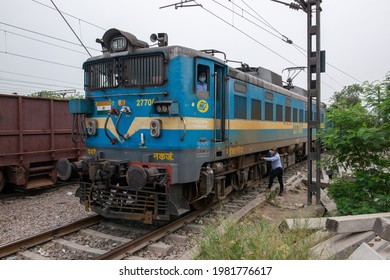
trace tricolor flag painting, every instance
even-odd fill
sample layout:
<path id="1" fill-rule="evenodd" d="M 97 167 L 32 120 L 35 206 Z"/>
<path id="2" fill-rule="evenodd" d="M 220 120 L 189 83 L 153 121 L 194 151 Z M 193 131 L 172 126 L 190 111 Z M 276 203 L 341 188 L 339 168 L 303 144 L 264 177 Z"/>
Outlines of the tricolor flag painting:
<path id="1" fill-rule="evenodd" d="M 111 109 L 111 101 L 102 101 L 100 102 L 96 102 L 97 114 L 98 115 L 107 115 Z"/>

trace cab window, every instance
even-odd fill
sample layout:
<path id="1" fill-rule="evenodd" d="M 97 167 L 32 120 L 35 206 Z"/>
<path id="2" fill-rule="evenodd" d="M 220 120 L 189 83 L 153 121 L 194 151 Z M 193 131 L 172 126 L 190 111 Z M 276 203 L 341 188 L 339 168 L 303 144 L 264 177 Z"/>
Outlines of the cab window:
<path id="1" fill-rule="evenodd" d="M 199 64 L 197 67 L 197 71 L 196 76 L 197 74 L 196 83 L 196 90 L 199 91 L 209 91 L 209 80 L 210 72 L 209 67 L 205 65 Z"/>

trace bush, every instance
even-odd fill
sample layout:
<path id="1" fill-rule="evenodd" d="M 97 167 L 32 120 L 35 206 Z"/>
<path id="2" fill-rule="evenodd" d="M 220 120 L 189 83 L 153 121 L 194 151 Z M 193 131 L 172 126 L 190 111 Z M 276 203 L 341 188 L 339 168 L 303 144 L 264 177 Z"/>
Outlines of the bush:
<path id="1" fill-rule="evenodd" d="M 197 259 L 218 260 L 250 260 L 261 259 L 284 260 L 298 260 L 317 259 L 310 251 L 310 247 L 314 246 L 314 240 L 310 240 L 308 237 L 312 232 L 305 229 L 299 231 L 280 233 L 278 227 L 267 222 L 263 221 L 252 222 L 247 221 L 237 225 L 230 222 L 224 224 L 224 232 L 222 235 L 214 226 L 206 227 L 205 234 L 205 238 L 199 241 L 200 252 Z"/>
<path id="2" fill-rule="evenodd" d="M 319 135 L 330 156 L 327 164 L 331 169 L 335 169 L 341 163 L 352 172 L 350 181 L 344 178 L 337 178 L 330 184 L 330 193 L 336 202 L 339 214 L 360 214 L 390 211 L 390 169 L 390 159 L 389 155 L 390 143 L 390 71 L 383 82 L 367 83 L 346 87 L 341 93 L 335 93 L 334 103 L 327 109 L 326 116 L 329 126 L 322 130 Z"/>
<path id="3" fill-rule="evenodd" d="M 384 212 L 390 212 L 390 174 L 388 173 L 382 172 L 376 169 L 371 169 L 364 171 L 356 171 L 354 174 L 354 179 L 352 180 L 344 178 L 336 178 L 329 188 L 329 192 L 336 203 L 338 208 L 338 213 L 341 215 L 350 215 L 371 213 Z"/>

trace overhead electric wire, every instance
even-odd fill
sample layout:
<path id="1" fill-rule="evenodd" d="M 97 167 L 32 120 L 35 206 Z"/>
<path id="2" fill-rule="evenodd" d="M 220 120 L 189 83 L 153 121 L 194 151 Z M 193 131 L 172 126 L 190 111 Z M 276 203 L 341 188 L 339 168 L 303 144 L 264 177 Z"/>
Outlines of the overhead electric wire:
<path id="1" fill-rule="evenodd" d="M 283 36 L 284 36 L 283 34 L 276 29 L 266 20 L 257 12 L 251 7 L 243 0 L 240 1 L 242 2 L 251 10 L 260 18 L 261 18 L 261 22 L 265 22 L 263 23 L 265 24 L 275 31 L 279 34 Z M 258 20 L 260 21 L 259 18 Z"/>
<path id="2" fill-rule="evenodd" d="M 81 47 L 82 47 L 82 45 L 71 41 L 56 37 L 42 33 L 24 28 L 20 27 L 0 21 L 0 24 L 11 27 L 17 29 L 21 30 L 35 34 L 52 39 L 67 43 Z M 101 50 L 90 47 L 87 47 L 88 49 L 96 51 L 101 52 Z"/>
<path id="3" fill-rule="evenodd" d="M 69 82 L 61 80 L 53 79 L 42 77 L 31 75 L 30 75 L 19 73 L 8 71 L 0 70 L 0 72 L 8 74 L 16 75 L 21 76 L 33 78 L 37 78 L 38 79 L 52 81 L 59 82 L 63 83 L 76 85 L 80 85 L 80 83 L 77 83 Z"/>
<path id="4" fill-rule="evenodd" d="M 65 12 L 61 11 L 61 13 L 73 18 L 90 25 L 105 31 L 108 29 L 99 26 L 95 24 L 82 19 Z M 53 10 L 56 11 L 56 9 L 50 6 L 35 0 L 31 0 L 34 2 L 41 5 Z"/>
<path id="5" fill-rule="evenodd" d="M 240 1 L 242 2 L 259 17 L 262 19 L 260 20 L 259 18 L 255 18 L 261 22 L 264 22 L 271 28 L 276 32 L 282 36 L 284 36 L 282 33 L 277 30 L 267 21 L 257 12 L 243 0 Z M 360 83 L 362 83 L 363 82 L 356 78 L 342 70 L 334 66 L 328 62 L 325 63 L 330 66 L 339 71 L 345 75 Z M 300 53 L 306 57 L 307 57 L 307 50 L 304 48 L 294 43 L 292 43 L 293 47 L 295 47 Z M 342 86 L 337 80 L 327 73 L 326 73 L 329 78 L 330 78 L 339 85 Z M 336 91 L 333 87 L 324 83 L 324 85 L 325 85 L 332 89 Z M 234 5 L 242 9 L 241 7 L 237 5 L 233 2 L 233 6 Z M 244 10 L 247 13 L 254 17 L 253 15 Z"/>
<path id="6" fill-rule="evenodd" d="M 28 59 L 39 61 L 48 63 L 62 66 L 76 69 L 81 70 L 82 68 L 66 64 L 56 62 L 48 60 L 37 58 L 32 57 L 18 54 L 9 52 L 0 51 L 0 53 L 4 53 L 3 54 L 15 56 Z"/>
<path id="7" fill-rule="evenodd" d="M 341 84 L 326 72 L 324 74 L 328 76 L 331 80 L 338 84 L 339 86 L 343 87 L 345 86 Z"/>
<path id="8" fill-rule="evenodd" d="M 232 3 L 232 4 L 246 12 L 248 14 L 255 18 L 259 21 L 264 23 L 271 28 L 281 36 L 285 36 L 280 32 L 276 29 L 266 20 L 253 8 L 249 5 L 243 0 L 241 0 L 248 8 L 256 14 L 259 18 L 254 17 L 254 16 L 247 11 L 245 10 L 241 7 L 233 2 Z M 363 83 L 360 80 L 340 69 L 327 62 L 325 63 L 330 66 L 339 71 L 345 75 L 360 83 Z M 307 50 L 304 48 L 294 43 L 291 44 L 300 52 L 300 53 L 306 57 L 307 57 Z M 338 81 L 328 74 L 327 74 L 330 78 L 338 84 L 341 85 Z M 305 52 L 306 53 L 302 53 L 301 51 Z M 333 88 L 328 85 L 329 87 L 333 89 Z M 260 18 L 262 19 L 260 21 L 259 17 Z M 231 2 L 230 0 L 228 1 Z"/>
<path id="9" fill-rule="evenodd" d="M 30 93 L 31 91 L 24 89 L 18 89 L 13 87 L 9 87 L 1 86 L 0 89 L 0 94 L 3 93 L 9 92 L 12 93 L 14 92 L 26 94 Z"/>
<path id="10" fill-rule="evenodd" d="M 282 39 L 284 42 L 283 38 L 281 38 L 276 34 L 270 31 L 251 20 L 242 15 L 230 8 L 222 4 L 215 0 L 212 0 L 213 2 L 230 11 L 234 14 L 235 14 L 241 17 L 247 21 L 260 28 L 279 39 Z M 281 35 L 286 38 L 288 38 L 282 34 Z"/>
<path id="11" fill-rule="evenodd" d="M 364 83 L 362 81 L 356 78 L 342 70 L 329 63 L 325 63 L 328 65 L 340 72 L 354 80 L 360 83 Z"/>
<path id="12" fill-rule="evenodd" d="M 296 64 L 291 61 L 264 44 L 247 33 L 230 23 L 226 20 L 217 15 L 211 11 L 207 9 L 202 5 L 201 8 L 219 19 L 232 27 L 238 31 L 254 41 L 279 57 L 295 66 L 297 66 Z M 194 2 L 197 4 L 198 4 L 195 0 Z"/>
<path id="13" fill-rule="evenodd" d="M 75 36 L 79 41 L 80 43 L 83 47 L 90 57 L 92 57 L 91 53 L 88 50 L 82 41 L 77 34 L 73 29 L 71 25 L 68 22 L 56 5 L 53 0 L 50 0 L 51 2 L 58 12 L 63 19 L 71 30 Z"/>
<path id="14" fill-rule="evenodd" d="M 269 27 L 279 34 L 281 36 L 285 38 L 289 39 L 288 37 L 279 31 L 275 28 L 267 21 L 257 12 L 245 2 L 246 1 L 241 0 L 245 5 L 255 13 L 258 17 L 256 17 L 248 12 L 249 11 L 243 10 L 247 13 L 259 21 L 262 22 Z M 307 51 L 302 47 L 296 44 L 291 40 L 291 45 L 293 45 L 297 50 L 300 49 L 305 52 Z M 283 38 L 281 39 L 286 42 Z M 239 5 L 238 7 L 239 7 L 242 9 Z M 303 55 L 306 56 L 306 54 Z"/>
<path id="15" fill-rule="evenodd" d="M 238 31 L 251 39 L 265 48 L 283 59 L 296 66 L 297 65 L 265 45 L 259 41 L 242 30 L 238 28 L 231 24 L 227 21 L 209 10 L 201 6 L 203 9 L 232 27 Z M 56 37 L 48 35 L 38 32 L 30 30 L 13 25 L 2 22 L 0 24 L 1 24 L 32 33 L 52 39 L 60 41 L 78 46 L 82 46 L 82 45 Z M 246 6 L 256 14 L 260 18 L 257 18 L 252 14 L 242 8 L 233 2 L 232 3 L 244 11 L 249 15 L 255 18 L 282 36 L 285 36 L 276 29 L 266 20 L 258 13 L 245 2 L 246 1 L 241 0 Z M 46 60 L 26 56 L 13 53 L 6 52 L 0 51 L 2 53 L 21 57 L 45 62 L 59 65 L 78 69 L 82 69 L 79 67 L 77 67 Z M 360 80 L 331 64 L 327 62 L 328 65 L 345 75 L 360 83 L 362 83 Z M 66 15 L 88 24 L 96 27 L 103 30 L 107 30 L 106 29 L 89 22 L 76 17 L 67 13 L 63 13 Z M 4 31 L 20 36 L 25 37 L 29 39 L 39 41 L 44 43 L 51 44 L 50 43 L 42 41 L 8 31 Z M 51 9 L 55 10 L 54 8 L 37 1 L 33 0 L 31 1 Z M 252 23 L 274 36 L 279 37 L 273 33 L 254 23 Z M 292 45 L 298 50 L 300 49 L 305 52 L 307 51 L 305 49 L 293 43 Z M 327 75 L 339 85 L 342 85 L 333 78 L 328 74 Z M 88 49 L 93 50 L 100 52 L 101 50 L 88 47 Z M 333 87 L 322 82 L 323 84 L 336 91 Z M 224 5 L 212 0 L 222 6 Z M 251 20 L 239 15 L 249 21 Z M 225 6 L 226 9 L 232 10 Z M 307 56 L 301 52 L 300 52 L 302 55 Z M 65 46 L 61 48 L 67 49 Z M 54 44 L 53 45 L 60 47 L 62 47 Z M 80 53 L 85 53 L 83 52 L 79 52 Z M 76 52 L 78 51 L 72 50 Z"/>
<path id="16" fill-rule="evenodd" d="M 277 33 L 281 36 L 282 36 L 282 40 L 289 43 L 289 38 L 283 34 L 275 28 L 266 20 L 257 12 L 245 2 L 246 1 L 241 0 L 250 10 L 256 14 L 255 16 L 243 8 L 232 1 L 230 0 L 227 1 L 232 2 L 233 5 L 249 15 L 266 26 L 271 29 Z M 267 30 L 266 31 L 272 34 L 277 37 L 278 36 L 274 34 Z M 286 38 L 286 40 L 283 39 Z"/>
<path id="17" fill-rule="evenodd" d="M 0 31 L 3 31 L 8 33 L 11 34 L 18 36 L 35 41 L 46 44 L 60 48 L 85 55 L 86 55 L 85 52 L 81 52 L 76 50 L 65 47 L 55 44 L 51 43 L 41 40 L 27 36 L 13 32 L 2 29 L 0 29 Z"/>
<path id="18" fill-rule="evenodd" d="M 71 89 L 74 89 L 75 87 L 60 85 L 49 84 L 36 82 L 28 81 L 13 79 L 6 78 L 0 77 L 0 81 L 14 82 L 18 83 L 22 83 L 38 85 L 42 85 L 54 87 L 59 87 Z M 84 90 L 80 88 L 78 88 L 76 89 L 82 90 Z M 80 84 L 79 85 L 80 87 Z"/>
<path id="19" fill-rule="evenodd" d="M 3 84 L 16 86 L 26 88 L 32 88 L 41 89 L 42 91 L 42 87 L 32 86 L 30 85 L 26 86 L 18 84 L 9 83 L 5 82 L 0 82 L 0 84 Z M 60 86 L 52 86 L 50 87 L 61 88 L 61 86 Z"/>
<path id="20" fill-rule="evenodd" d="M 297 47 L 297 45 L 293 43 L 292 46 L 306 58 L 307 56 L 307 54 L 305 50 L 303 52 L 301 48 L 300 49 L 298 45 Z"/>
<path id="21" fill-rule="evenodd" d="M 294 65 L 294 66 L 298 66 L 298 65 L 288 59 L 276 52 L 271 49 L 254 38 L 245 32 L 235 26 L 222 18 L 204 7 L 205 6 L 201 6 L 202 8 L 214 16 L 223 21 L 229 25 L 234 28 L 241 33 L 245 35 L 253 40 L 267 49 L 280 57 L 290 63 Z M 322 84 L 336 91 L 335 89 L 326 83 L 322 81 L 321 82 Z M 301 49 L 304 49 L 294 44 L 293 45 Z M 306 58 L 308 56 L 306 55 L 301 52 L 299 53 L 303 54 Z M 225 6 L 219 3 L 217 3 L 224 7 L 226 8 Z M 228 9 L 232 11 L 231 9 L 227 8 Z M 215 2 L 217 1 L 212 0 Z M 194 1 L 195 3 L 197 2 L 195 1 Z"/>

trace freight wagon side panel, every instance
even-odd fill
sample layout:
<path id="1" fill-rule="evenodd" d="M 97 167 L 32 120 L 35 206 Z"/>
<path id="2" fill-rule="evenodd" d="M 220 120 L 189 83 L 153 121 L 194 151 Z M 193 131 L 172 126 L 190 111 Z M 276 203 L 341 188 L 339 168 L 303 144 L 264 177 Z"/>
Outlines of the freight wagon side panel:
<path id="1" fill-rule="evenodd" d="M 34 169 L 39 170 L 41 165 L 45 165 L 51 168 L 53 173 L 53 167 L 58 159 L 62 158 L 66 158 L 70 161 L 74 161 L 84 154 L 85 149 L 84 145 L 74 144 L 71 139 L 72 127 L 72 115 L 68 111 L 68 101 L 64 100 L 8 95 L 0 95 L 0 168 L 5 173 L 9 171 L 10 167 L 21 166 L 27 170 L 27 177 L 31 174 Z M 17 184 L 22 183 L 23 180 L 18 183 L 10 177 L 9 181 Z M 51 174 L 51 177 L 56 177 L 56 174 Z"/>

